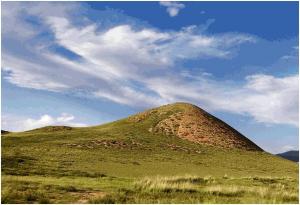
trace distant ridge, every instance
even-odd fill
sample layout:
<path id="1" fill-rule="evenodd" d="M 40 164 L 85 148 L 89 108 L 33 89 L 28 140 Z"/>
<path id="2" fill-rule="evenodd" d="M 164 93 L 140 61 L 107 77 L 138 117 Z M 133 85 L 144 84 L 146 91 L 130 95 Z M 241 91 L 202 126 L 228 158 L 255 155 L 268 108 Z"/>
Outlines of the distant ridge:
<path id="1" fill-rule="evenodd" d="M 296 162 L 299 162 L 299 151 L 297 150 L 293 150 L 289 151 L 282 153 L 276 155 L 286 159 Z"/>
<path id="2" fill-rule="evenodd" d="M 38 128 L 31 130 L 25 132 L 29 132 L 35 131 L 39 132 L 41 131 L 48 132 L 52 132 L 61 131 L 72 130 L 73 128 L 69 126 L 48 126 L 44 127 Z"/>
<path id="3" fill-rule="evenodd" d="M 10 132 L 5 130 L 1 130 L 1 133 L 2 135 L 10 133 Z"/>

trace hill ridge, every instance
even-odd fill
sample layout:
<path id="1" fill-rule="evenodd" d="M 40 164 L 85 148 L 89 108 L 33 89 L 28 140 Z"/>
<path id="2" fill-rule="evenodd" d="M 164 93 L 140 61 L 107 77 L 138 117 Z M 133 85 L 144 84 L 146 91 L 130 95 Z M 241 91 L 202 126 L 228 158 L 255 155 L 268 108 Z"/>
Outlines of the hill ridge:
<path id="1" fill-rule="evenodd" d="M 127 118 L 131 122 L 139 123 L 146 120 L 152 116 L 159 118 L 158 122 L 152 124 L 148 129 L 149 132 L 155 133 L 159 133 L 167 135 L 174 135 L 180 138 L 191 141 L 196 143 L 225 148 L 234 148 L 255 151 L 263 151 L 262 149 L 246 137 L 229 125 L 221 120 L 210 114 L 198 106 L 189 103 L 180 102 L 164 105 L 156 108 L 150 109 Z M 159 117 L 165 115 L 165 117 Z"/>
<path id="2" fill-rule="evenodd" d="M 276 155 L 281 157 L 295 162 L 299 162 L 299 150 L 291 150 L 289 151 L 288 151 L 281 153 L 276 154 Z"/>

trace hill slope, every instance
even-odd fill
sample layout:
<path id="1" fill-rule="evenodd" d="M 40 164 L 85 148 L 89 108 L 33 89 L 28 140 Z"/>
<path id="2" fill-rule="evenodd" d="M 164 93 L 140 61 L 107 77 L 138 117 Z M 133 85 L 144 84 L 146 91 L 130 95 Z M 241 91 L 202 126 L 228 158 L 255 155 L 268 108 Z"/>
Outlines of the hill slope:
<path id="1" fill-rule="evenodd" d="M 177 103 L 148 110 L 118 121 L 98 126 L 81 128 L 72 128 L 64 126 L 50 126 L 20 133 L 9 133 L 2 136 L 2 172 L 9 174 L 28 174 L 28 172 L 36 174 L 50 174 L 65 175 L 81 172 L 92 174 L 101 172 L 108 175 L 133 176 L 139 176 L 157 174 L 195 173 L 212 174 L 229 174 L 256 173 L 265 170 L 267 174 L 274 172 L 282 173 L 282 167 L 294 167 L 294 164 L 264 152 L 252 142 L 229 126 L 197 107 L 186 103 Z M 277 166 L 280 164 L 285 166 Z M 111 167 L 119 167 L 117 169 Z"/>
<path id="2" fill-rule="evenodd" d="M 284 158 L 295 162 L 299 162 L 299 151 L 293 150 L 294 151 L 289 151 L 282 153 L 276 155 Z"/>
<path id="3" fill-rule="evenodd" d="M 176 104 L 167 105 L 144 112 L 133 116 L 128 119 L 139 124 L 140 122 L 149 120 L 149 118 L 158 118 L 160 121 L 153 123 L 148 130 L 154 133 L 161 133 L 167 135 L 174 135 L 187 140 L 201 144 L 209 145 L 226 148 L 236 148 L 246 150 L 262 151 L 262 149 L 260 148 L 244 136 L 227 124 L 198 107 L 187 103 L 174 103 Z M 166 114 L 163 118 L 159 116 Z"/>
<path id="4" fill-rule="evenodd" d="M 24 132 L 15 133 L 11 132 L 2 136 L 2 172 L 3 200 L 13 203 L 24 202 L 28 190 L 43 190 L 53 198 L 54 202 L 68 203 L 73 202 L 82 203 L 76 200 L 85 200 L 98 194 L 109 193 L 130 187 L 135 190 L 134 181 L 142 177 L 195 175 L 200 178 L 205 176 L 220 177 L 226 176 L 241 178 L 244 183 L 261 183 L 266 179 L 258 179 L 249 177 L 252 176 L 278 178 L 278 183 L 287 178 L 291 178 L 292 184 L 296 184 L 298 180 L 298 168 L 296 163 L 274 156 L 263 151 L 252 142 L 229 126 L 200 109 L 192 105 L 183 103 L 177 103 L 149 110 L 114 122 L 98 126 L 79 128 L 73 128 L 62 126 L 51 126 Z M 139 201 L 127 200 L 122 202 L 121 198 L 116 201 L 120 203 L 131 202 L 141 202 L 157 203 L 159 198 L 147 195 L 145 200 Z M 176 199 L 172 196 L 164 195 L 166 202 L 173 197 L 176 202 L 187 202 Z M 12 195 L 16 189 L 22 200 L 17 202 L 18 194 Z M 196 193 L 193 203 L 201 201 Z M 237 180 L 229 183 L 241 185 L 241 181 Z M 287 201 L 292 202 L 298 197 L 293 195 L 294 198 Z M 128 189 L 124 195 L 130 196 Z M 190 195 L 184 195 L 184 199 L 188 199 Z M 35 202 L 40 199 L 37 195 Z M 296 186 L 291 188 L 296 190 Z"/>

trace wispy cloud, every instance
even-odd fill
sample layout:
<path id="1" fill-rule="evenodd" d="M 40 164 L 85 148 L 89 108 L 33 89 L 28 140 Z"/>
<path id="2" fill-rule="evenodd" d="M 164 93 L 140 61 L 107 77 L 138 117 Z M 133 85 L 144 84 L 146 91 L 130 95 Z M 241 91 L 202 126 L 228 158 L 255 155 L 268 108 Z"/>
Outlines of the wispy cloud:
<path id="1" fill-rule="evenodd" d="M 22 8 L 38 19 L 41 25 L 38 30 L 33 29 L 31 34 L 26 36 L 26 41 L 14 34 L 16 30 L 4 27 L 3 37 L 18 42 L 22 41 L 23 46 L 14 51 L 4 45 L 2 57 L 5 80 L 22 87 L 59 92 L 82 93 L 88 96 L 109 100 L 121 104 L 146 108 L 176 101 L 188 101 L 199 105 L 211 111 L 224 111 L 252 116 L 256 121 L 266 123 L 284 123 L 298 126 L 298 76 L 294 75 L 282 77 L 261 74 L 249 75 L 240 82 L 218 80 L 204 73 L 190 73 L 183 63 L 187 60 L 216 59 L 229 59 L 235 56 L 239 46 L 248 43 L 253 43 L 257 42 L 257 37 L 247 34 L 235 33 L 223 33 L 215 35 L 210 35 L 202 31 L 213 21 L 203 26 L 191 26 L 175 31 L 161 31 L 152 27 L 144 26 L 137 27 L 130 24 L 120 24 L 102 28 L 100 24 L 87 21 L 80 25 L 73 23 L 68 14 L 69 10 L 62 3 L 58 14 L 45 11 L 45 3 L 38 6 Z M 79 59 L 73 60 L 51 49 L 54 46 L 59 46 L 76 55 Z M 51 33 L 51 38 L 44 38 L 40 41 L 36 41 L 36 37 L 40 32 L 41 27 L 46 32 Z M 22 22 L 24 17 L 14 14 L 9 17 L 9 12 L 6 17 L 18 23 Z M 47 4 L 48 10 L 55 10 L 58 4 Z M 20 11 L 20 4 L 13 4 L 14 10 Z M 32 27 L 25 27 L 21 28 L 26 30 Z M 74 4 L 73 9 L 78 8 Z M 186 73 L 179 76 L 178 73 Z"/>
<path id="2" fill-rule="evenodd" d="M 178 15 L 180 10 L 186 7 L 185 6 L 185 5 L 181 3 L 172 1 L 162 1 L 161 0 L 160 5 L 167 7 L 167 11 L 170 17 L 174 17 Z"/>
<path id="3" fill-rule="evenodd" d="M 285 152 L 293 150 L 297 150 L 296 146 L 292 145 L 286 145 L 281 148 L 281 152 Z"/>

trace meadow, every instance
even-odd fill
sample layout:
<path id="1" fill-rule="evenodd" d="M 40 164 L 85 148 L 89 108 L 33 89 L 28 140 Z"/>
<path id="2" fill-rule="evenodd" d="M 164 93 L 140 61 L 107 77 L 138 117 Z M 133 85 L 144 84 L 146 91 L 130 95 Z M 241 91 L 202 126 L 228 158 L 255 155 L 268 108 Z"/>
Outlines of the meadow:
<path id="1" fill-rule="evenodd" d="M 298 203 L 298 164 L 262 151 L 248 151 L 237 149 L 227 149 L 199 144 L 170 135 L 155 134 L 148 131 L 149 127 L 169 115 L 180 110 L 180 106 L 167 110 L 160 110 L 149 116 L 145 120 L 138 122 L 132 120 L 135 116 L 104 125 L 84 128 L 56 127 L 49 127 L 18 133 L 9 133 L 2 135 L 2 153 L 1 160 L 2 180 L 1 203 L 7 203 Z"/>
<path id="2" fill-rule="evenodd" d="M 252 177 L 234 178 L 226 176 L 219 178 L 211 177 L 183 176 L 161 177 L 159 176 L 136 179 L 109 177 L 57 177 L 25 176 L 4 176 L 2 180 L 2 203 L 103 203 L 202 203 L 298 203 L 298 180 L 287 177 Z"/>

